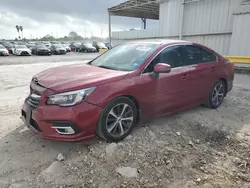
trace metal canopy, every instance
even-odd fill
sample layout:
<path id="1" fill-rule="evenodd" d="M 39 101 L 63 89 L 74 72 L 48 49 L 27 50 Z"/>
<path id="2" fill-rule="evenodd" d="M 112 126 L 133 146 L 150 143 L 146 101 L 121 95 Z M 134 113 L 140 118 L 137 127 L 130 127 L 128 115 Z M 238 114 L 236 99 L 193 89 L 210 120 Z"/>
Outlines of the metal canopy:
<path id="1" fill-rule="evenodd" d="M 119 16 L 132 17 L 139 18 L 152 19 L 159 20 L 159 5 L 157 2 L 157 0 L 129 0 L 125 2 L 113 7 L 109 8 L 108 11 L 110 15 Z"/>

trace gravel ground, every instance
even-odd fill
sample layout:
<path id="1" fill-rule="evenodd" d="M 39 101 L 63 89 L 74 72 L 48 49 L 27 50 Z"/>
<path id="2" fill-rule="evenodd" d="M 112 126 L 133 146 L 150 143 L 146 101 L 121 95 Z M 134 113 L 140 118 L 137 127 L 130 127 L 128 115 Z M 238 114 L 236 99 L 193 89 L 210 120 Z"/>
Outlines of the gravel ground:
<path id="1" fill-rule="evenodd" d="M 118 143 L 107 143 L 97 138 L 89 142 L 73 143 L 67 143 L 42 140 L 34 133 L 26 129 L 19 118 L 20 107 L 24 98 L 28 92 L 29 82 L 33 74 L 50 67 L 57 66 L 57 63 L 42 63 L 25 65 L 0 66 L 0 152 L 0 187 L 7 188 L 64 188 L 68 187 L 75 188 L 123 188 L 127 187 L 132 188 L 140 187 L 151 188 L 175 188 L 202 187 L 206 188 L 223 187 L 228 188 L 235 187 L 250 188 L 250 76 L 242 75 L 235 75 L 235 82 L 233 91 L 227 97 L 220 108 L 216 110 L 211 110 L 201 106 L 173 115 L 156 119 L 149 122 L 145 122 L 135 128 L 132 134 L 123 141 Z M 74 62 L 62 62 L 63 66 Z"/>

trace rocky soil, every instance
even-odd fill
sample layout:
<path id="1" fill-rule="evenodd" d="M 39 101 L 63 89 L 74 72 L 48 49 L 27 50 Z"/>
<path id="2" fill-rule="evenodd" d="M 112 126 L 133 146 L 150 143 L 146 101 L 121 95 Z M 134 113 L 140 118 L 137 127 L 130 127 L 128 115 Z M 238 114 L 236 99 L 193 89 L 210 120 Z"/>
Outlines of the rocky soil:
<path id="1" fill-rule="evenodd" d="M 225 100 L 220 108 L 216 110 L 211 110 L 201 106 L 173 115 L 142 123 L 135 128 L 132 134 L 123 141 L 118 143 L 108 143 L 97 138 L 89 142 L 71 143 L 57 142 L 40 139 L 36 134 L 25 128 L 21 121 L 18 113 L 13 113 L 19 106 L 5 100 L 1 101 L 1 110 L 11 108 L 10 113 L 2 116 L 7 127 L 17 127 L 17 129 L 1 135 L 0 142 L 0 188 L 7 188 L 132 188 L 227 188 L 250 188 L 250 77 L 243 75 L 235 75 L 235 87 Z M 5 132 L 10 129 L 0 129 Z M 12 95 L 17 97 L 18 92 Z"/>

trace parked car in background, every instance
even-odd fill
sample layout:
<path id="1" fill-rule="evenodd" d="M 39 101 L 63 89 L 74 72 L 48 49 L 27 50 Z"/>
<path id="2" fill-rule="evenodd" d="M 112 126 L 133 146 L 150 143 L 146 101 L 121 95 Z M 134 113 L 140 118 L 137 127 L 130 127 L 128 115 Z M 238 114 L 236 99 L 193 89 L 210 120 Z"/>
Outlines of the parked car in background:
<path id="1" fill-rule="evenodd" d="M 102 138 L 109 141 L 118 141 L 123 139 L 129 135 L 139 120 L 145 118 L 149 119 L 175 113 L 202 104 L 212 109 L 216 109 L 222 104 L 223 100 L 232 89 L 234 77 L 234 64 L 217 53 L 213 50 L 199 44 L 187 41 L 171 40 L 156 41 L 137 41 L 123 44 L 116 47 L 101 55 L 87 64 L 80 64 L 64 66 L 51 69 L 42 72 L 34 76 L 30 84 L 31 91 L 22 108 L 22 116 L 25 124 L 33 130 L 36 130 L 42 137 L 55 140 L 68 141 L 78 141 L 92 138 L 97 134 Z"/>
<path id="2" fill-rule="evenodd" d="M 8 56 L 9 54 L 8 50 L 2 45 L 0 43 L 0 56 Z"/>
<path id="3" fill-rule="evenodd" d="M 56 44 L 61 45 L 61 42 L 57 41 L 51 41 L 51 43 L 50 41 L 51 45 Z"/>
<path id="4" fill-rule="evenodd" d="M 29 42 L 27 45 L 28 48 L 31 49 L 37 44 L 34 42 Z"/>
<path id="5" fill-rule="evenodd" d="M 21 41 L 16 41 L 15 40 L 14 45 L 23 45 L 27 46 L 28 43 Z"/>
<path id="6" fill-rule="evenodd" d="M 20 56 L 23 55 L 31 56 L 32 54 L 31 55 L 31 50 L 25 45 L 14 45 L 13 48 L 13 54 L 16 55 Z"/>
<path id="7" fill-rule="evenodd" d="M 82 43 L 80 49 L 81 47 L 80 51 L 83 52 L 97 52 L 97 49 L 90 43 Z"/>
<path id="8" fill-rule="evenodd" d="M 13 44 L 9 42 L 5 42 L 4 44 L 3 42 L 3 46 L 8 50 L 9 54 L 12 54 L 13 52 Z"/>
<path id="9" fill-rule="evenodd" d="M 104 43 L 102 42 L 93 42 L 93 45 L 97 50 L 99 53 L 100 49 L 106 49 L 107 50 L 108 49 Z"/>
<path id="10" fill-rule="evenodd" d="M 62 45 L 66 50 L 66 52 L 71 52 L 71 49 L 68 44 L 62 44 Z"/>
<path id="11" fill-rule="evenodd" d="M 32 53 L 32 54 L 37 55 L 51 55 L 52 54 L 50 49 L 49 49 L 42 43 L 36 45 L 31 49 Z"/>
<path id="12" fill-rule="evenodd" d="M 110 43 L 108 42 L 106 42 L 105 45 L 109 50 L 110 48 Z"/>
<path id="13" fill-rule="evenodd" d="M 50 49 L 52 54 L 60 55 L 61 54 L 66 54 L 66 49 L 60 44 L 53 44 Z"/>
<path id="14" fill-rule="evenodd" d="M 68 42 L 62 41 L 61 44 L 63 44 L 64 46 L 64 44 L 69 46 L 71 44 Z"/>
<path id="15" fill-rule="evenodd" d="M 72 49 L 70 50 L 73 51 L 79 52 L 81 49 L 81 43 L 79 42 L 73 42 L 68 46 Z"/>
<path id="16" fill-rule="evenodd" d="M 48 48 L 52 47 L 51 46 L 51 43 L 48 41 L 42 41 L 43 44 Z"/>

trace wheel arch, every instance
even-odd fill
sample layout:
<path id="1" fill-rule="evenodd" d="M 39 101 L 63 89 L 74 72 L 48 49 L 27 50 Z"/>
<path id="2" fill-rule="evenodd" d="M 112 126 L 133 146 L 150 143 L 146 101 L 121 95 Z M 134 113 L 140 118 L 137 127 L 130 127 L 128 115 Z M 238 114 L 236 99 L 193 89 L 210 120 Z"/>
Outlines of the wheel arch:
<path id="1" fill-rule="evenodd" d="M 124 97 L 130 99 L 135 105 L 138 113 L 137 118 L 137 122 L 139 122 L 139 121 L 142 117 L 142 110 L 138 99 L 135 99 L 137 98 L 131 95 L 119 95 L 115 96 L 111 101 L 108 102 L 110 102 L 115 99 L 120 97 Z"/>

